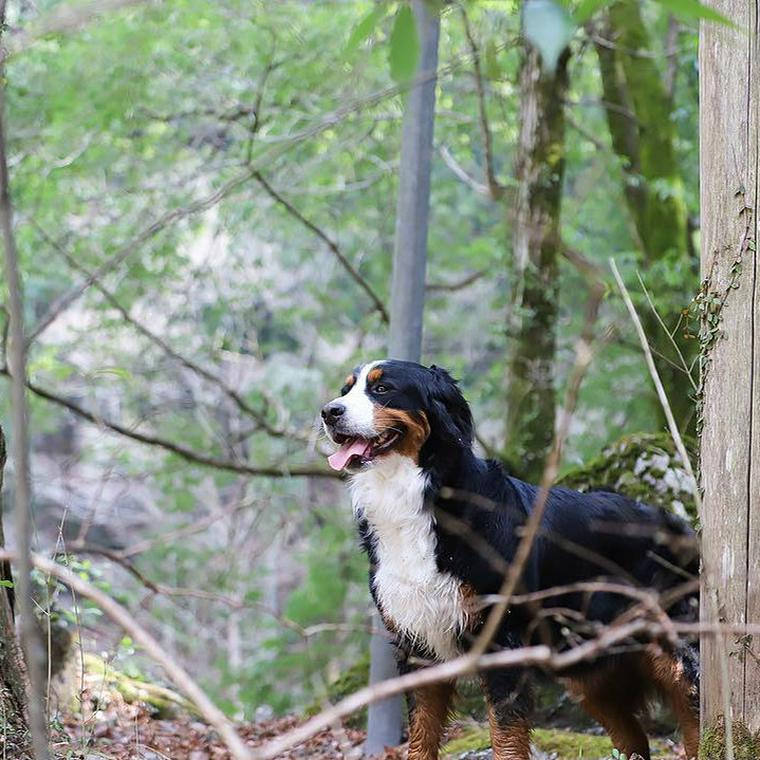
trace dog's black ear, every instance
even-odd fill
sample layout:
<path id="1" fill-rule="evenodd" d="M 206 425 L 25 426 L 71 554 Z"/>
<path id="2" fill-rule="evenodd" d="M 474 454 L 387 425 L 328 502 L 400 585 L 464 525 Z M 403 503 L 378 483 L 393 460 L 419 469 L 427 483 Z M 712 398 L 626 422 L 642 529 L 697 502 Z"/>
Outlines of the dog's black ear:
<path id="1" fill-rule="evenodd" d="M 434 365 L 429 368 L 431 376 L 427 412 L 431 428 L 431 434 L 449 442 L 471 447 L 473 438 L 473 424 L 470 409 L 459 388 L 456 380 L 445 370 Z"/>

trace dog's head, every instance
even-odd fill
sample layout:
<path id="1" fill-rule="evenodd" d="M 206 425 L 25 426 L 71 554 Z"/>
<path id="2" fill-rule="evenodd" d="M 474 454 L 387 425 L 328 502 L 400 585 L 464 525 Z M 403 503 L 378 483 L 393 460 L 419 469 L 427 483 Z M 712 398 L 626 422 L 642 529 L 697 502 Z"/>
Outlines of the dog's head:
<path id="1" fill-rule="evenodd" d="M 357 472 L 390 453 L 396 453 L 419 461 L 422 448 L 470 448 L 472 444 L 472 420 L 470 410 L 455 381 L 446 371 L 434 365 L 428 368 L 415 363 L 395 360 L 374 361 L 356 368 L 346 379 L 340 396 L 324 406 L 321 413 L 326 434 L 340 447 L 328 460 L 333 469 Z"/>

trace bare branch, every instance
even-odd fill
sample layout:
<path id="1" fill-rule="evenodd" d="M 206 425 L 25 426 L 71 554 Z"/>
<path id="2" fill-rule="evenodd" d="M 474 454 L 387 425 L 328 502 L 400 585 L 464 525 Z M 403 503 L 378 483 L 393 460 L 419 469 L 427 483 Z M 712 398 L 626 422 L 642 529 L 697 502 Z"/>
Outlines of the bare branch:
<path id="1" fill-rule="evenodd" d="M 134 615 L 105 593 L 65 567 L 47 558 L 34 554 L 30 556 L 34 565 L 43 572 L 54 577 L 79 594 L 93 601 L 142 648 L 146 654 L 163 668 L 176 687 L 190 699 L 207 722 L 216 729 L 225 742 L 235 760 L 251 760 L 252 755 L 229 720 L 192 678 L 159 643 L 150 633 L 137 622 Z M 14 552 L 0 551 L 0 558 L 18 560 L 18 554 Z"/>
<path id="2" fill-rule="evenodd" d="M 141 443 L 163 449 L 197 465 L 253 476 L 274 477 L 325 477 L 329 478 L 340 477 L 337 473 L 323 468 L 299 466 L 292 467 L 272 465 L 256 466 L 241 462 L 218 458 L 201 453 L 167 439 L 133 430 L 117 422 L 98 416 L 70 400 L 28 381 L 27 388 L 34 394 L 70 411 L 95 425 Z M 11 377 L 7 367 L 0 367 L 0 375 Z"/>
<path id="3" fill-rule="evenodd" d="M 506 188 L 497 181 L 494 167 L 492 141 L 492 136 L 488 119 L 484 81 L 480 61 L 480 53 L 475 39 L 472 33 L 464 3 L 460 9 L 463 24 L 471 55 L 474 70 L 482 137 L 484 146 L 485 162 L 485 170 L 488 190 L 490 197 L 494 200 L 500 200 L 503 196 Z"/>
<path id="4" fill-rule="evenodd" d="M 692 482 L 694 499 L 698 514 L 702 514 L 701 492 L 686 449 L 657 370 L 649 344 L 641 322 L 627 289 L 620 275 L 614 259 L 610 258 L 609 263 L 626 307 L 633 322 L 644 353 L 648 369 L 656 390 L 667 421 L 670 432 L 685 469 L 689 478 Z"/>
<path id="5" fill-rule="evenodd" d="M 32 222 L 42 236 L 68 263 L 72 268 L 83 274 L 104 297 L 109 304 L 118 311 L 124 320 L 173 359 L 208 382 L 219 387 L 224 394 L 233 401 L 240 411 L 254 419 L 258 428 L 275 437 L 289 437 L 305 442 L 310 442 L 310 436 L 301 432 L 274 427 L 267 419 L 264 411 L 254 408 L 234 389 L 227 384 L 221 377 L 181 354 L 169 345 L 165 340 L 132 316 L 128 309 L 124 307 L 110 290 L 56 241 L 49 236 L 36 222 Z"/>
<path id="6" fill-rule="evenodd" d="M 565 402 L 551 449 L 544 468 L 539 490 L 524 528 L 524 532 L 501 586 L 499 596 L 503 598 L 492 607 L 482 629 L 467 656 L 475 660 L 484 653 L 490 645 L 500 626 L 528 559 L 534 542 L 538 536 L 550 489 L 557 477 L 565 441 L 569 433 L 570 425 L 584 377 L 593 357 L 592 343 L 594 326 L 605 289 L 598 283 L 593 289 L 588 301 L 583 329 L 576 347 L 575 362 L 569 378 Z"/>
<path id="7" fill-rule="evenodd" d="M 490 198 L 490 193 L 488 187 L 471 176 L 456 160 L 446 146 L 442 144 L 439 147 L 439 152 L 444 162 L 457 178 L 470 187 L 477 193 Z"/>
<path id="8" fill-rule="evenodd" d="M 542 666 L 550 670 L 560 670 L 592 658 L 644 631 L 660 633 L 659 625 L 643 619 L 625 625 L 605 628 L 596 638 L 561 653 L 556 654 L 547 646 L 532 646 L 481 655 L 473 661 L 468 653 L 443 664 L 428 667 L 400 677 L 386 680 L 359 690 L 301 725 L 272 740 L 253 753 L 254 760 L 271 760 L 296 745 L 305 741 L 334 722 L 372 702 L 402 693 L 416 687 L 453 679 L 470 672 L 498 668 Z"/>
<path id="9" fill-rule="evenodd" d="M 161 231 L 172 224 L 195 214 L 208 210 L 230 194 L 238 189 L 253 176 L 253 169 L 247 169 L 208 196 L 192 203 L 185 207 L 174 209 L 160 217 L 130 241 L 120 247 L 117 252 L 92 272 L 90 276 L 57 299 L 28 335 L 27 345 L 35 340 L 97 280 L 101 279 L 137 251 L 141 245 L 151 239 Z"/>
<path id="10" fill-rule="evenodd" d="M 350 276 L 364 291 L 369 297 L 375 308 L 380 314 L 383 322 L 388 323 L 389 319 L 387 311 L 382 301 L 371 286 L 362 276 L 345 255 L 334 240 L 329 237 L 324 231 L 311 221 L 303 216 L 293 205 L 271 186 L 259 171 L 254 171 L 253 176 L 270 196 L 292 216 L 324 242 Z"/>
<path id="11" fill-rule="evenodd" d="M 18 571 L 16 575 L 16 603 L 20 616 L 20 637 L 25 656 L 29 681 L 29 695 L 27 709 L 34 756 L 38 760 L 48 759 L 47 725 L 43 669 L 45 655 L 33 611 L 31 593 L 31 486 L 28 417 L 25 385 L 27 368 L 26 344 L 24 334 L 22 285 L 15 237 L 13 229 L 13 216 L 6 149 L 5 118 L 5 66 L 0 62 L 0 220 L 5 257 L 5 274 L 8 290 L 9 336 L 8 359 L 11 369 L 11 386 L 12 450 L 15 474 L 15 538 L 19 553 Z M 5 25 L 6 4 L 4 0 L 0 5 L 0 35 Z"/>
<path id="12" fill-rule="evenodd" d="M 488 270 L 478 270 L 467 275 L 460 280 L 449 283 L 427 283 L 425 287 L 428 292 L 453 292 L 461 290 L 479 280 L 488 274 Z"/>

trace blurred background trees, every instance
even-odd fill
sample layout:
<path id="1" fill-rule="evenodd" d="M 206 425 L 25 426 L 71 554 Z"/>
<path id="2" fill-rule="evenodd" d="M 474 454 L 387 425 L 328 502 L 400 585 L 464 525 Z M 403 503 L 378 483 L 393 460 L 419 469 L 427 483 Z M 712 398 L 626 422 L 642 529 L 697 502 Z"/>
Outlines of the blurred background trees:
<path id="1" fill-rule="evenodd" d="M 347 496 L 326 467 L 315 413 L 356 363 L 385 355 L 404 93 L 416 64 L 416 31 L 406 2 L 181 0 L 66 6 L 46 1 L 8 4 L 7 131 L 17 239 L 25 281 L 32 417 L 36 537 L 40 549 L 58 551 L 136 610 L 231 714 L 246 718 L 319 704 L 330 682 L 367 652 L 369 616 L 365 561 L 358 553 Z M 441 18 L 423 360 L 451 368 L 474 406 L 480 449 L 504 460 L 516 475 L 537 478 L 552 435 L 555 401 L 570 365 L 590 278 L 606 277 L 606 259 L 613 255 L 629 275 L 681 424 L 693 424 L 692 345 L 683 313 L 698 287 L 696 2 L 541 3 L 560 30 L 555 67 L 547 70 L 545 41 L 521 37 L 521 2 L 439 3 Z M 580 466 L 623 435 L 664 428 L 622 305 L 609 297 L 601 321 L 614 332 L 584 386 L 564 466 Z M 138 650 L 87 607 L 60 625 L 76 627 L 87 647 L 108 651 L 130 672 L 148 667 Z M 636 275 L 638 271 L 660 316 L 654 316 Z"/>

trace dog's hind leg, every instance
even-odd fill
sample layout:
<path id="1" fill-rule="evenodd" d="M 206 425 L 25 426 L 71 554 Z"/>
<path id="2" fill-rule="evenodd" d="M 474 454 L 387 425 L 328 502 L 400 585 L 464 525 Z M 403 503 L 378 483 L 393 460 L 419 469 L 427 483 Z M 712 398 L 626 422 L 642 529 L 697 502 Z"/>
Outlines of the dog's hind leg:
<path id="1" fill-rule="evenodd" d="M 410 704 L 410 720 L 408 760 L 437 760 L 441 741 L 448 717 L 451 703 L 454 692 L 454 684 L 450 682 L 443 682 L 416 688 L 413 692 L 413 698 Z"/>
<path id="2" fill-rule="evenodd" d="M 699 707 L 698 666 L 696 662 L 696 655 L 685 647 L 681 650 L 671 653 L 646 654 L 646 666 L 653 681 L 662 695 L 666 698 L 681 729 L 686 757 L 690 760 L 694 760 L 698 757 L 699 737 Z"/>
<path id="3" fill-rule="evenodd" d="M 645 685 L 637 668 L 619 667 L 601 670 L 580 678 L 569 679 L 568 686 L 572 695 L 578 699 L 587 713 L 601 724 L 607 732 L 615 748 L 629 756 L 635 752 L 646 760 L 651 760 L 648 739 L 635 713 L 644 706 L 646 691 Z"/>
<path id="4" fill-rule="evenodd" d="M 528 680 L 529 674 L 525 671 L 503 670 L 486 671 L 481 678 L 485 689 L 493 755 L 493 760 L 530 760 L 530 741 L 531 723 L 529 718 L 530 710 L 530 686 Z"/>

